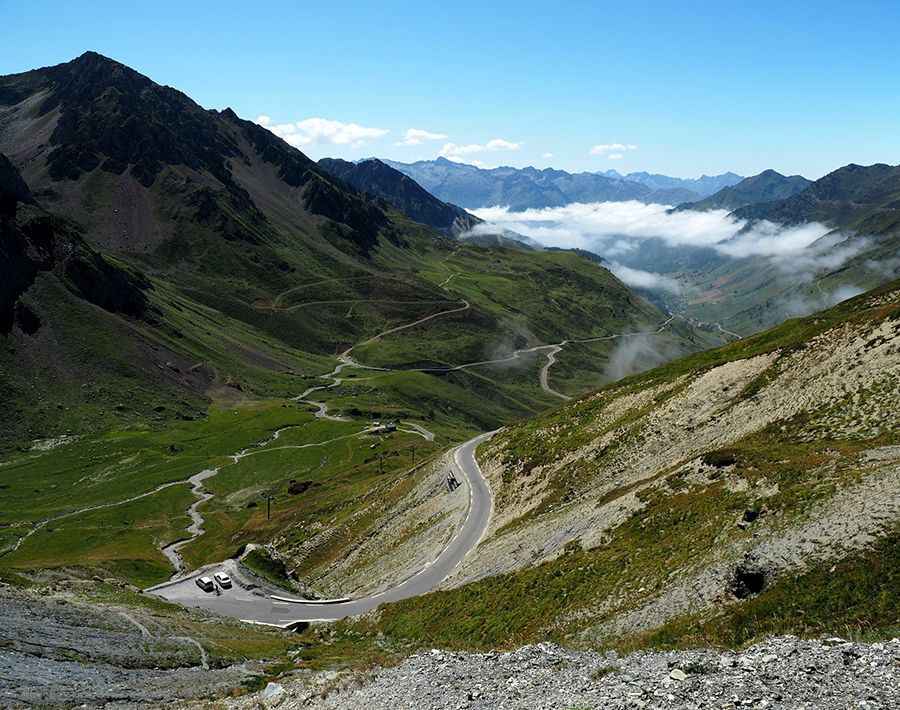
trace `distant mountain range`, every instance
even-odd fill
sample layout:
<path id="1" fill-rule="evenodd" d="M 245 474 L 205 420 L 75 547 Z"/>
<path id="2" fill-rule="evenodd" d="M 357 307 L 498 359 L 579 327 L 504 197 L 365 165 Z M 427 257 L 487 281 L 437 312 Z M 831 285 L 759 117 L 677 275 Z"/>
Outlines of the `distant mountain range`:
<path id="1" fill-rule="evenodd" d="M 612 178 L 642 184 L 654 191 L 675 190 L 685 190 L 703 197 L 709 196 L 722 189 L 739 183 L 743 177 L 732 172 L 711 176 L 703 175 L 698 178 L 679 178 L 658 174 L 653 174 L 646 172 L 634 172 L 624 175 L 613 169 L 602 172 L 603 175 Z"/>
<path id="2" fill-rule="evenodd" d="M 635 173 L 629 176 L 585 172 L 575 173 L 552 169 L 502 167 L 487 169 L 439 158 L 435 160 L 404 163 L 388 160 L 381 161 L 408 176 L 439 199 L 468 208 L 476 208 L 500 205 L 516 210 L 562 206 L 574 202 L 592 202 L 637 200 L 643 202 L 675 205 L 704 198 L 722 187 L 736 184 L 742 177 L 731 173 L 718 176 L 687 180 L 643 173 Z"/>

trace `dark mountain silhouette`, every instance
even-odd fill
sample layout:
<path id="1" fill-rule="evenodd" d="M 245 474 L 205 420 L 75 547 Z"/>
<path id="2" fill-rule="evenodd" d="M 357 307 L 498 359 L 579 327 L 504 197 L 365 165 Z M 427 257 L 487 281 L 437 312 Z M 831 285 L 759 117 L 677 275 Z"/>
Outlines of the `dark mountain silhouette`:
<path id="1" fill-rule="evenodd" d="M 456 205 L 444 202 L 430 194 L 411 178 L 376 158 L 356 163 L 338 159 L 324 158 L 317 162 L 320 167 L 359 191 L 383 200 L 416 221 L 431 226 L 450 236 L 457 236 L 467 232 L 482 221 Z"/>
<path id="2" fill-rule="evenodd" d="M 140 273 L 126 269 L 103 257 L 84 242 L 76 226 L 64 219 L 49 214 L 36 205 L 24 181 L 6 157 L 0 154 L 0 263 L 2 267 L 0 283 L 0 333 L 9 333 L 16 322 L 24 332 L 33 333 L 40 327 L 40 318 L 21 297 L 42 273 L 53 279 L 74 296 L 110 312 L 139 317 L 147 315 L 148 303 L 145 292 L 151 285 Z"/>
<path id="3" fill-rule="evenodd" d="M 313 161 L 252 122 L 240 120 L 232 111 L 206 111 L 179 91 L 155 83 L 126 66 L 90 51 L 70 63 L 0 78 L 0 107 L 7 127 L 0 138 L 0 149 L 22 168 L 25 179 L 49 207 L 58 206 L 87 225 L 104 245 L 121 251 L 150 251 L 167 239 L 180 237 L 179 223 L 187 221 L 205 226 L 230 239 L 258 243 L 273 237 L 278 225 L 259 205 L 259 172 L 276 171 L 282 199 L 293 201 L 292 211 L 327 217 L 350 228 L 340 233 L 365 253 L 388 222 L 381 208 L 336 182 Z M 123 228 L 123 221 L 140 223 L 138 230 Z M 118 209 L 118 219 L 103 213 L 106 208 Z"/>

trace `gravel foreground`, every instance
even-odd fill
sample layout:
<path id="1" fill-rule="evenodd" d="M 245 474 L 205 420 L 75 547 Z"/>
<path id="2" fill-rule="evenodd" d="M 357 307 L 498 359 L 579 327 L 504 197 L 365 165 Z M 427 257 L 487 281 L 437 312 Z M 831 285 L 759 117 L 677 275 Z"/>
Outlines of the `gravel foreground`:
<path id="1" fill-rule="evenodd" d="M 900 708 L 900 638 L 882 643 L 854 643 L 835 638 L 815 641 L 779 636 L 738 653 L 713 651 L 641 652 L 623 655 L 570 651 L 548 643 L 523 647 L 513 652 L 476 654 L 433 651 L 411 657 L 397 667 L 380 670 L 363 678 L 320 674 L 282 685 L 270 684 L 263 692 L 228 703 L 232 707 L 257 707 L 386 710 L 490 709 L 573 710 L 631 708 L 739 708 Z"/>

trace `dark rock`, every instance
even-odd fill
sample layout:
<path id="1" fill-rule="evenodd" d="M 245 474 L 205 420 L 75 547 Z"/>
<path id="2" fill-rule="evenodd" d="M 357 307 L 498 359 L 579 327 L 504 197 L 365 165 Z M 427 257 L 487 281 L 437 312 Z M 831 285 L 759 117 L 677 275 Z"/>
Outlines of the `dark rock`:
<path id="1" fill-rule="evenodd" d="M 288 493 L 292 495 L 299 495 L 304 493 L 315 484 L 311 481 L 302 481 L 290 480 L 288 487 Z"/>
<path id="2" fill-rule="evenodd" d="M 749 556 L 734 569 L 728 581 L 728 592 L 738 599 L 743 599 L 753 596 L 762 592 L 768 583 L 771 572 L 763 566 L 761 562 Z"/>

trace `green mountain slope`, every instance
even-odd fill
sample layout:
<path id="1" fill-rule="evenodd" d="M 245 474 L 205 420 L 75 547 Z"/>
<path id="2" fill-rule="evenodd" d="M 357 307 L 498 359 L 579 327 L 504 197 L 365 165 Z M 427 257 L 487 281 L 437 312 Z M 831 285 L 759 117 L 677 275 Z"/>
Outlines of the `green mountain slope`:
<path id="1" fill-rule="evenodd" d="M 173 569 L 161 548 L 189 535 L 192 474 L 221 467 L 221 478 L 205 484 L 216 496 L 201 508 L 209 514 L 206 534 L 179 552 L 188 566 L 228 557 L 246 543 L 269 543 L 283 530 L 341 519 L 344 535 L 324 542 L 308 572 L 370 536 L 377 513 L 409 492 L 409 451 L 428 462 L 454 441 L 538 411 L 607 380 L 615 333 L 655 330 L 667 317 L 634 294 L 601 266 L 574 253 L 483 247 L 454 239 L 351 187 L 263 128 L 228 111 L 214 112 L 112 60 L 90 52 L 69 63 L 0 78 L 0 165 L 0 203 L 2 207 L 0 389 L 7 414 L 0 437 L 4 460 L 0 498 L 0 566 L 29 571 L 49 567 L 98 569 L 143 584 L 167 578 Z M 515 350 L 586 337 L 600 340 L 566 346 L 547 388 L 540 379 L 547 349 L 513 357 Z M 399 431 L 374 454 L 361 430 L 378 419 L 397 419 L 424 428 Z M 711 341 L 682 323 L 668 322 L 664 336 L 672 352 L 699 349 Z M 249 466 L 232 457 L 247 447 L 265 449 Z M 269 445 L 285 426 L 288 456 Z M 271 520 L 258 505 L 265 496 L 276 502 Z M 310 484 L 304 495 L 290 492 L 296 479 Z M 347 421 L 321 419 L 322 406 Z M 352 362 L 336 357 L 352 348 Z"/>
<path id="2" fill-rule="evenodd" d="M 747 221 L 746 230 L 754 229 L 763 221 L 793 227 L 815 222 L 833 229 L 802 252 L 783 258 L 751 257 L 739 259 L 717 259 L 681 275 L 691 287 L 685 299 L 669 305 L 699 320 L 719 322 L 729 329 L 745 334 L 766 328 L 786 318 L 824 308 L 846 297 L 877 286 L 900 274 L 900 168 L 880 164 L 867 167 L 848 165 L 814 182 L 801 192 L 785 199 L 748 205 L 732 212 L 733 218 Z"/>
<path id="3" fill-rule="evenodd" d="M 707 198 L 699 201 L 680 204 L 676 209 L 680 211 L 685 210 L 703 211 L 717 209 L 732 211 L 751 205 L 785 199 L 805 190 L 812 182 L 798 175 L 786 177 L 773 170 L 766 170 L 759 174 L 744 179 L 736 185 L 725 187 Z"/>
<path id="4" fill-rule="evenodd" d="M 504 429 L 478 453 L 495 495 L 495 513 L 485 539 L 443 591 L 393 605 L 363 627 L 397 642 L 490 648 L 548 638 L 571 643 L 634 645 L 742 644 L 771 633 L 829 634 L 844 630 L 890 637 L 898 627 L 896 580 L 900 578 L 900 421 L 894 414 L 900 398 L 900 280 L 829 309 L 716 350 L 701 353 L 611 385 L 556 410 Z"/>

